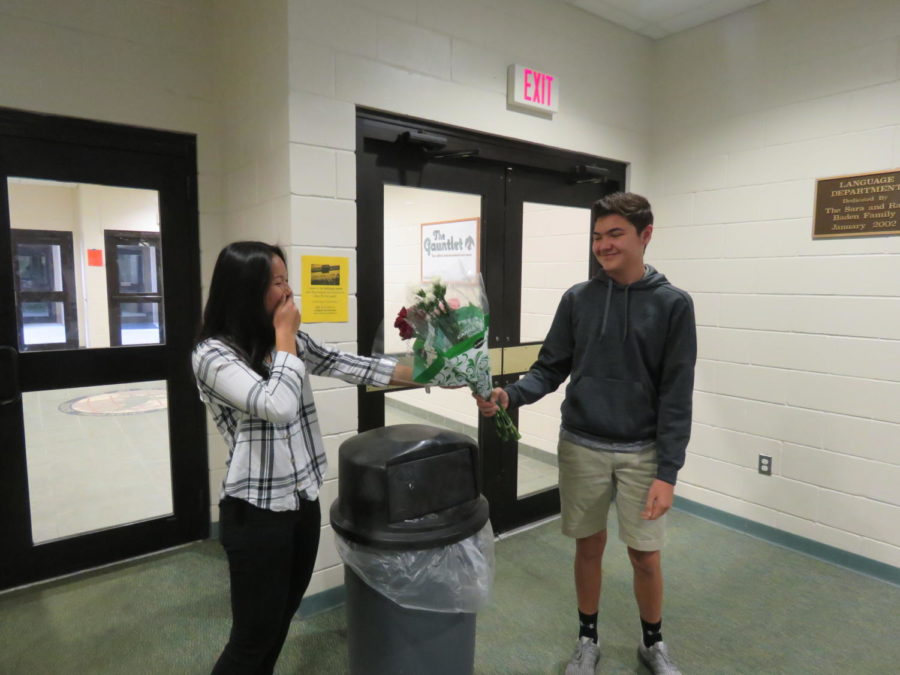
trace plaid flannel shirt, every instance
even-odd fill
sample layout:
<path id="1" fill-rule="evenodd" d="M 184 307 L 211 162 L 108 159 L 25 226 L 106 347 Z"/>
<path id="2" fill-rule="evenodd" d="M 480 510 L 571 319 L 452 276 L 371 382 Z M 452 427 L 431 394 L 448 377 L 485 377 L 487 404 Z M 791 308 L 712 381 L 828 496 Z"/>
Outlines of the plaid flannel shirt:
<path id="1" fill-rule="evenodd" d="M 228 469 L 219 495 L 242 499 L 258 507 L 275 511 L 298 510 L 301 499 L 316 500 L 327 468 L 325 452 L 309 378 L 310 374 L 336 377 L 352 384 L 388 385 L 394 369 L 395 361 L 354 355 L 318 343 L 302 331 L 297 334 L 297 356 L 281 351 L 272 351 L 269 378 L 262 378 L 231 347 L 216 339 L 207 339 L 197 345 L 192 355 L 192 363 L 201 399 L 208 407 L 229 448 Z"/>

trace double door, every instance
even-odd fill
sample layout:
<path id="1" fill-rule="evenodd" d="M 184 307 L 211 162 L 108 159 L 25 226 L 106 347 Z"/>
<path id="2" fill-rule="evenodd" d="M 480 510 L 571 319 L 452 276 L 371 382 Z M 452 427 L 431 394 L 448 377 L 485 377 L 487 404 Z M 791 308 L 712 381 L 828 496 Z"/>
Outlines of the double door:
<path id="1" fill-rule="evenodd" d="M 536 358 L 564 290 L 589 278 L 596 268 L 590 252 L 590 207 L 595 200 L 624 186 L 624 163 L 492 137 L 420 121 L 359 111 L 357 133 L 358 191 L 358 276 L 368 282 L 358 290 L 359 350 L 399 354 L 406 350 L 392 324 L 399 309 L 409 303 L 410 290 L 423 285 L 435 274 L 452 277 L 481 273 L 490 320 L 488 340 L 494 386 L 509 385 L 526 373 Z M 477 438 L 481 453 L 481 486 L 490 503 L 492 525 L 500 533 L 559 513 L 556 452 L 563 387 L 534 404 L 510 412 L 523 438 L 502 442 L 490 420 L 480 417 L 468 390 L 404 388 L 386 391 L 360 391 L 360 426 L 362 430 L 395 423 L 423 423 L 455 430 Z"/>
<path id="2" fill-rule="evenodd" d="M 0 590 L 143 554 L 207 536 L 209 505 L 204 413 L 192 380 L 189 357 L 200 308 L 195 145 L 194 137 L 0 109 L 0 551 Z"/>

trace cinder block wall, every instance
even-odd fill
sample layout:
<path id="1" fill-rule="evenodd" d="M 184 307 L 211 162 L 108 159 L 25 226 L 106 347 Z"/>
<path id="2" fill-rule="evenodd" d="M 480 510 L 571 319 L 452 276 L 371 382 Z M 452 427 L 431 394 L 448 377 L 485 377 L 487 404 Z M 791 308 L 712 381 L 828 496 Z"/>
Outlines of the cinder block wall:
<path id="1" fill-rule="evenodd" d="M 770 0 L 738 14 L 659 41 L 655 46 L 653 180 L 658 226 L 649 250 L 651 261 L 695 296 L 701 354 L 697 372 L 694 434 L 678 494 L 726 512 L 900 567 L 900 301 L 900 237 L 811 240 L 815 178 L 897 169 L 900 162 L 900 5 L 894 0 L 824 3 L 811 0 Z M 771 478 L 757 474 L 758 454 L 772 455 L 775 467 Z"/>
<path id="2" fill-rule="evenodd" d="M 201 246 L 205 249 L 216 248 L 220 239 L 220 214 L 221 210 L 219 125 L 210 47 L 214 31 L 210 1 L 182 2 L 177 0 L 154 2 L 141 1 L 72 3 L 61 0 L 25 2 L 0 0 L 0 106 L 26 110 L 197 134 L 198 146 Z"/>

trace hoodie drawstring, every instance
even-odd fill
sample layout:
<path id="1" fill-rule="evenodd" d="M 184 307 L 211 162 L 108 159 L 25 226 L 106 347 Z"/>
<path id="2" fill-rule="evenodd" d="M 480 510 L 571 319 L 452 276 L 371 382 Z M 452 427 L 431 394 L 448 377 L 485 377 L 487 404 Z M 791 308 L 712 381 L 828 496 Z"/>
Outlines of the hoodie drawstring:
<path id="1" fill-rule="evenodd" d="M 612 298 L 613 282 L 610 278 L 607 281 L 607 292 L 600 334 L 600 342 L 605 335 Z M 624 319 L 624 327 L 622 339 L 623 344 L 627 339 L 628 333 L 630 304 L 629 293 L 630 286 L 624 286 L 624 300 L 625 304 Z"/>
<path id="2" fill-rule="evenodd" d="M 603 317 L 601 328 L 600 338 L 601 342 L 606 332 L 607 321 L 611 302 L 612 288 L 612 280 L 608 278 L 606 300 Z"/>

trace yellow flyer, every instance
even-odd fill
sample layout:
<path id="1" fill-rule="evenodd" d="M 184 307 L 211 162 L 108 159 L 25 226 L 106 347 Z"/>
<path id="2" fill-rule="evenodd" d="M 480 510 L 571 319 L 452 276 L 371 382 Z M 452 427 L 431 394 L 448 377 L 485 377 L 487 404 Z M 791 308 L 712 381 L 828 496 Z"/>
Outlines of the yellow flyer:
<path id="1" fill-rule="evenodd" d="M 302 281 L 302 322 L 307 323 L 348 322 L 349 257 L 308 256 L 303 255 L 301 259 Z"/>

